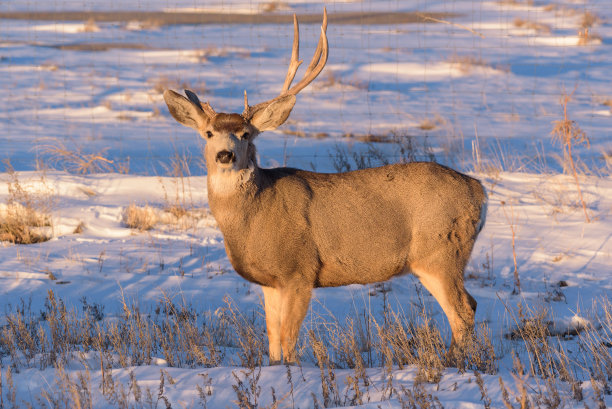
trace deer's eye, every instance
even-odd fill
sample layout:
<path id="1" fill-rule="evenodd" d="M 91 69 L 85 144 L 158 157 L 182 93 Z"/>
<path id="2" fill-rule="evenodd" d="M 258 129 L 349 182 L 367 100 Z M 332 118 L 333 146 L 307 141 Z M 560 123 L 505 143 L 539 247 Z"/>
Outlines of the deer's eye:
<path id="1" fill-rule="evenodd" d="M 210 131 L 207 131 L 206 134 L 207 138 L 211 138 L 213 135 L 214 134 Z"/>
<path id="2" fill-rule="evenodd" d="M 249 138 L 250 134 L 249 132 L 245 132 L 243 133 L 241 138 L 244 139 L 245 139 Z"/>

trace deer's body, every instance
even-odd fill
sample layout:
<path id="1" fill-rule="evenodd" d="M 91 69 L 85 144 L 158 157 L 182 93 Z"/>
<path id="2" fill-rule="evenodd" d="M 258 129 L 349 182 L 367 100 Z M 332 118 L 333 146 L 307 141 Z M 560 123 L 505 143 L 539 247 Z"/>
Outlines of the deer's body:
<path id="1" fill-rule="evenodd" d="M 174 118 L 181 123 L 195 129 L 206 139 L 205 156 L 208 174 L 208 194 L 210 208 L 224 236 L 226 250 L 233 267 L 243 277 L 262 286 L 264 296 L 270 363 L 281 362 L 281 350 L 286 363 L 296 362 L 295 346 L 302 320 L 306 314 L 313 288 L 380 282 L 405 273 L 413 272 L 438 301 L 448 318 L 453 334 L 451 346 L 463 340 L 473 327 L 476 302 L 464 288 L 463 274 L 477 236 L 484 223 L 487 197 L 483 187 L 477 180 L 435 163 L 400 164 L 336 174 L 315 173 L 291 168 L 262 169 L 257 166 L 254 138 L 262 131 L 274 129 L 286 121 L 295 103 L 295 95 L 319 74 L 327 60 L 326 20 L 325 16 L 319 46 L 303 80 L 289 89 L 299 63 L 297 56 L 297 20 L 295 26 L 296 36 L 288 75 L 279 97 L 251 107 L 246 100 L 243 114 L 216 113 L 208 104 L 202 104 L 192 91 L 185 90 L 188 98 L 167 90 L 164 97 Z"/>
<path id="2" fill-rule="evenodd" d="M 400 165 L 393 165 L 338 174 L 315 173 L 290 168 L 254 169 L 252 177 L 231 194 L 215 195 L 214 189 L 209 191 L 210 208 L 224 235 L 227 253 L 236 271 L 246 279 L 261 285 L 275 288 L 296 274 L 311 287 L 328 287 L 385 281 L 397 275 L 422 270 L 433 250 L 447 247 L 449 262 L 467 262 L 471 249 L 462 250 L 464 243 L 472 241 L 478 232 L 484 191 L 478 181 L 435 163 L 411 163 Z"/>

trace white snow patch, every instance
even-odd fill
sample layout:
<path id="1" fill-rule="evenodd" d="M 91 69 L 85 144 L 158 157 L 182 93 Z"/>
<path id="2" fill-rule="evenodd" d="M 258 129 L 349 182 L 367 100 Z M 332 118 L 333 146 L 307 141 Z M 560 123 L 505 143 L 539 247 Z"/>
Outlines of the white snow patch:
<path id="1" fill-rule="evenodd" d="M 37 31 L 44 31 L 57 32 L 67 34 L 78 34 L 86 32 L 97 32 L 101 30 L 94 24 L 78 23 L 56 23 L 54 24 L 49 24 L 32 26 L 31 29 Z"/>
<path id="2" fill-rule="evenodd" d="M 438 81 L 449 78 L 461 77 L 471 75 L 495 75 L 503 72 L 488 66 L 474 65 L 463 68 L 461 63 L 445 62 L 436 62 L 429 64 L 413 63 L 407 62 L 405 63 L 375 63 L 364 66 L 360 69 L 369 74 L 381 74 L 385 75 L 392 74 L 395 76 L 420 81 Z"/>

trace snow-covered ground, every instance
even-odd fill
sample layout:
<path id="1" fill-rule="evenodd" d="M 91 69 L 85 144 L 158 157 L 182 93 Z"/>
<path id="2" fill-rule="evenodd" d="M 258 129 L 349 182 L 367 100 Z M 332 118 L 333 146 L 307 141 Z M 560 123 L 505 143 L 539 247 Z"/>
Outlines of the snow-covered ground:
<path id="1" fill-rule="evenodd" d="M 330 15 L 328 64 L 320 78 L 302 92 L 286 126 L 258 137 L 259 162 L 264 167 L 284 165 L 329 172 L 356 165 L 354 158 L 370 157 L 372 166 L 384 161 L 433 158 L 481 179 L 490 194 L 487 223 L 478 240 L 468 269 L 466 287 L 478 302 L 477 323 L 486 325 L 499 358 L 497 375 L 481 375 L 494 407 L 504 407 L 500 376 L 513 393 L 521 383 L 513 375 L 513 350 L 527 363 L 530 358 L 522 340 L 510 339 L 520 310 L 547 311 L 546 320 L 572 362 L 583 362 L 579 336 L 561 336 L 592 324 L 609 356 L 612 339 L 598 326 L 612 292 L 612 81 L 612 7 L 607 1 L 525 2 L 412 2 L 386 1 L 341 1 L 326 3 Z M 92 305 L 104 312 L 100 325 L 111 323 L 123 314 L 123 300 L 149 313 L 166 296 L 206 317 L 227 307 L 226 297 L 258 325 L 263 324 L 262 291 L 233 272 L 223 248 L 223 238 L 207 208 L 205 164 L 201 158 L 202 140 L 171 118 L 160 95 L 164 88 L 191 88 L 220 111 L 241 111 L 244 89 L 252 102 L 272 98 L 280 89 L 289 62 L 292 33 L 290 25 L 165 25 L 134 21 L 111 22 L 0 20 L 0 157 L 11 161 L 1 175 L 0 203 L 9 203 L 17 183 L 51 216 L 51 241 L 29 245 L 4 244 L 0 248 L 0 328 L 6 329 L 11 314 L 24 309 L 40 319 L 50 290 L 73 311 Z M 302 355 L 302 368 L 292 368 L 291 382 L 285 367 L 264 367 L 249 375 L 229 346 L 218 345 L 224 356 L 218 367 L 170 367 L 161 352 L 147 365 L 114 366 L 111 375 L 128 389 L 131 372 L 143 390 L 149 388 L 158 407 L 166 406 L 162 396 L 174 407 L 233 407 L 237 398 L 235 375 L 258 377 L 260 407 L 273 405 L 273 389 L 283 408 L 324 406 L 321 373 L 308 350 Z M 451 332 L 439 306 L 414 277 L 406 276 L 381 286 L 354 286 L 317 290 L 301 332 L 305 346 L 307 329 L 320 329 L 320 321 L 367 315 L 379 319 L 387 308 L 409 314 L 424 308 L 449 343 Z M 2 3 L 2 11 L 218 11 L 230 13 L 264 13 L 270 2 L 252 0 L 101 2 L 86 0 L 43 2 L 16 0 Z M 5 405 L 12 405 L 11 390 L 15 391 L 16 407 L 54 407 L 43 391 L 58 392 L 59 369 L 14 362 L 6 349 L 0 349 L 1 395 Z M 399 392 L 388 399 L 388 374 L 380 362 L 365 374 L 370 383 L 359 407 L 408 407 L 402 386 L 413 392 L 417 367 L 392 368 L 392 386 Z M 573 175 L 563 175 L 563 148 L 550 137 L 555 121 L 562 120 L 561 96 L 572 94 L 567 112 L 591 141 L 572 150 L 581 168 L 579 181 L 591 222 L 586 223 Z M 447 368 L 439 382 L 422 386 L 446 408 L 468 408 L 485 406 L 474 373 Z M 453 13 L 445 21 L 396 25 L 334 25 L 334 12 L 436 12 Z M 87 371 L 93 391 L 93 407 L 116 407 L 97 387 L 105 382 L 99 359 L 92 351 L 71 357 L 64 370 L 74 380 Z M 560 382 L 561 407 L 598 407 L 589 372 L 576 363 L 572 370 L 584 391 L 584 402 L 573 399 L 571 386 Z M 152 230 L 142 232 L 128 228 L 123 221 L 127 207 L 150 205 L 160 220 Z M 342 403 L 328 402 L 331 407 L 357 405 L 348 398 L 352 369 L 335 370 Z M 279 12 L 320 13 L 323 4 L 312 1 L 287 1 L 276 5 Z M 318 38 L 319 26 L 302 24 L 301 58 L 308 60 Z M 546 381 L 533 375 L 526 381 L 534 397 Z M 521 294 L 515 295 L 513 247 L 521 284 Z M 181 221 L 165 210 L 175 207 L 190 210 Z M 78 174 L 89 160 L 100 172 Z M 584 16 L 594 21 L 585 38 Z M 160 372 L 165 378 L 165 390 L 159 394 Z M 609 389 L 602 405 L 612 406 Z M 6 373 L 12 364 L 12 388 Z M 365 143 L 384 139 L 389 143 Z"/>

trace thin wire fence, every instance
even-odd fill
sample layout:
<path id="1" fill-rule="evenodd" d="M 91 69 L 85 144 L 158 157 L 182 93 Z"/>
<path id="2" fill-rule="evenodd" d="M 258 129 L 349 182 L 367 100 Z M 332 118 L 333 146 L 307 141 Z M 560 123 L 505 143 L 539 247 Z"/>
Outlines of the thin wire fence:
<path id="1" fill-rule="evenodd" d="M 501 163 L 499 157 L 518 156 L 520 164 L 550 162 L 556 151 L 550 141 L 551 122 L 559 119 L 561 95 L 572 93 L 572 116 L 590 136 L 592 157 L 612 151 L 608 139 L 612 86 L 609 79 L 610 18 L 612 7 L 604 1 L 541 3 L 514 1 L 487 3 L 470 1 L 432 2 L 395 1 L 360 2 L 326 2 L 331 17 L 328 30 L 330 57 L 324 72 L 300 97 L 288 124 L 259 143 L 263 162 L 307 167 L 329 169 L 339 145 L 364 152 L 371 148 L 361 143 L 397 142 L 397 135 L 409 138 L 413 146 L 430 147 L 438 160 L 472 168 L 475 145 L 486 151 L 481 156 Z M 203 145 L 189 130 L 178 127 L 169 116 L 160 94 L 166 89 L 191 88 L 221 111 L 240 111 L 244 89 L 252 101 L 268 99 L 278 93 L 286 71 L 292 39 L 291 12 L 301 15 L 301 58 L 308 61 L 317 41 L 322 3 L 236 1 L 208 2 L 171 0 L 141 1 L 129 4 L 69 0 L 42 4 L 23 1 L 8 3 L 0 13 L 0 81 L 4 96 L 0 104 L 0 140 L 3 156 L 19 171 L 49 166 L 49 146 L 61 147 L 88 155 L 100 155 L 134 173 L 162 173 L 175 152 L 197 158 Z M 400 144 L 378 147 L 393 161 L 402 159 Z M 191 167 L 194 174 L 204 173 L 200 160 Z M 53 165 L 62 170 L 59 160 Z"/>

